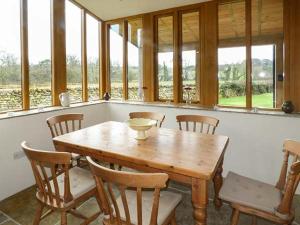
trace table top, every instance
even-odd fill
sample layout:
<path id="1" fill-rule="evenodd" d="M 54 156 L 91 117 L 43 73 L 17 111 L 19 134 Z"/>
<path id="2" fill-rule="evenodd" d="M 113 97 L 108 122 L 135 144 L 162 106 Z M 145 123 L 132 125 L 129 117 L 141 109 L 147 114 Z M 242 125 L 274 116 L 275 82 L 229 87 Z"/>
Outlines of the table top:
<path id="1" fill-rule="evenodd" d="M 53 138 L 55 146 L 67 146 L 71 148 L 75 146 L 81 150 L 86 150 L 88 156 L 88 152 L 93 151 L 93 155 L 97 154 L 109 157 L 113 157 L 119 160 L 123 160 L 147 166 L 165 171 L 179 174 L 196 178 L 211 179 L 221 160 L 226 149 L 229 139 L 228 137 L 219 135 L 212 135 L 162 128 L 158 128 L 154 127 L 147 131 L 148 138 L 145 140 L 136 140 L 136 131 L 133 130 L 125 123 L 110 121 Z"/>

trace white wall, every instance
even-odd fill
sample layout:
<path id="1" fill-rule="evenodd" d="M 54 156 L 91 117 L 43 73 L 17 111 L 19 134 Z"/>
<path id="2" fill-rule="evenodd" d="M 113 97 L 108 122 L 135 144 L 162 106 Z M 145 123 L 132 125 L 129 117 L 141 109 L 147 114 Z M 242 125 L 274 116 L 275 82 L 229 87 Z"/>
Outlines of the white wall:
<path id="1" fill-rule="evenodd" d="M 272 184 L 276 184 L 280 171 L 283 159 L 282 148 L 283 140 L 288 139 L 300 140 L 300 118 L 283 116 L 276 116 L 252 114 L 225 112 L 218 111 L 196 110 L 161 107 L 121 104 L 116 104 L 112 103 L 108 104 L 110 117 L 111 120 L 124 121 L 127 117 L 129 112 L 138 111 L 148 111 L 161 112 L 166 114 L 166 119 L 162 127 L 179 129 L 175 117 L 179 114 L 198 114 L 216 117 L 220 120 L 220 124 L 215 134 L 220 134 L 228 136 L 230 140 L 225 156 L 224 167 L 224 176 L 229 170 L 253 178 Z"/>
<path id="2" fill-rule="evenodd" d="M 45 121 L 49 117 L 57 114 L 70 113 L 84 113 L 85 117 L 84 122 L 84 127 L 110 120 L 121 121 L 125 121 L 128 117 L 129 112 L 136 111 L 151 111 L 162 112 L 166 114 L 166 120 L 162 127 L 174 128 L 178 129 L 175 119 L 176 114 L 198 114 L 214 116 L 220 119 L 220 125 L 217 130 L 217 134 L 222 134 L 230 137 L 230 142 L 225 156 L 224 169 L 224 176 L 230 170 L 271 184 L 275 184 L 279 176 L 279 172 L 283 157 L 281 149 L 283 140 L 287 138 L 300 140 L 300 118 L 292 117 L 262 115 L 200 110 L 196 110 L 149 106 L 124 104 L 111 103 L 107 104 L 99 104 L 67 109 L 58 111 L 5 119 L 0 120 L 0 200 L 10 196 L 30 186 L 34 183 L 31 169 L 26 158 L 15 160 L 13 158 L 13 153 L 20 150 L 20 143 L 24 140 L 30 142 L 32 146 L 48 150 L 53 149 L 50 133 Z"/>
<path id="3" fill-rule="evenodd" d="M 73 108 L 45 113 L 24 116 L 0 120 L 0 200 L 10 196 L 34 184 L 34 181 L 31 169 L 26 157 L 15 160 L 13 158 L 13 153 L 20 150 L 20 143 L 24 140 L 28 141 L 34 147 L 35 147 L 47 150 L 52 150 L 53 148 L 51 135 L 49 129 L 46 124 L 46 119 L 50 116 L 67 113 L 84 113 L 84 121 L 83 126 L 85 127 L 108 120 L 108 116 L 106 108 L 106 104 L 98 104 L 81 107 Z"/>

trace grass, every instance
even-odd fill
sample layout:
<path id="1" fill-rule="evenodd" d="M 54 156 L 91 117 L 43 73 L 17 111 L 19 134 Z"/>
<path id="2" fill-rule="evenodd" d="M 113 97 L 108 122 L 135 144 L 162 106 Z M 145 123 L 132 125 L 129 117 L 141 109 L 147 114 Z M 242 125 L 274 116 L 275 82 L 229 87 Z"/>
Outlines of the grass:
<path id="1" fill-rule="evenodd" d="M 273 94 L 271 93 L 267 93 L 265 94 L 257 95 L 253 95 L 252 102 L 253 107 L 269 108 L 273 108 Z M 237 96 L 239 97 L 224 98 L 220 98 L 219 101 L 219 105 L 230 106 L 236 106 L 245 107 L 246 103 L 246 97 L 244 96 Z"/>

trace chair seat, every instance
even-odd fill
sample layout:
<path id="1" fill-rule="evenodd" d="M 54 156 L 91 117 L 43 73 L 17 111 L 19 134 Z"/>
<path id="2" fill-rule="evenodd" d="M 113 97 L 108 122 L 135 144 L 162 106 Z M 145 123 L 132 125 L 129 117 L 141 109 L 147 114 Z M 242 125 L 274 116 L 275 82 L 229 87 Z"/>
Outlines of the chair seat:
<path id="1" fill-rule="evenodd" d="M 74 167 L 69 170 L 70 185 L 70 189 L 71 193 L 75 199 L 81 196 L 91 190 L 95 188 L 96 186 L 94 179 L 90 171 L 83 169 L 79 167 Z M 64 174 L 61 174 L 61 175 L 57 177 L 57 180 L 59 189 L 59 193 L 62 199 L 64 196 Z M 50 183 L 52 190 L 53 192 L 54 190 L 54 185 L 52 180 Z"/>
<path id="2" fill-rule="evenodd" d="M 222 188 L 219 195 L 221 199 L 227 201 L 256 209 L 264 211 L 270 213 L 274 214 L 276 209 L 280 203 L 282 194 L 280 190 L 271 185 L 239 175 L 232 172 L 229 173 L 225 180 Z"/>
<path id="3" fill-rule="evenodd" d="M 166 191 L 162 191 L 160 194 L 159 206 L 157 222 L 157 225 L 162 225 L 168 217 L 180 202 L 183 197 L 179 194 L 174 193 Z M 142 191 L 142 225 L 150 225 L 151 214 L 153 202 L 153 191 Z M 126 190 L 126 196 L 128 204 L 129 212 L 132 225 L 133 224 L 137 224 L 137 208 L 136 191 Z M 121 196 L 117 198 L 117 202 L 120 212 L 120 216 L 123 221 L 126 221 L 126 218 L 122 201 Z"/>

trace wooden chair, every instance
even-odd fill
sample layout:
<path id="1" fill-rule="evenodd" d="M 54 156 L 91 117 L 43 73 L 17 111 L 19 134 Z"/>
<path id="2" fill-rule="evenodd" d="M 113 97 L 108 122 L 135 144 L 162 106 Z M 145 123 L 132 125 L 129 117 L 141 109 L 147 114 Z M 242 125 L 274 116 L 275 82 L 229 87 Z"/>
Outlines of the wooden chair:
<path id="1" fill-rule="evenodd" d="M 99 216 L 100 211 L 88 218 L 74 209 L 94 195 L 99 202 L 95 182 L 91 173 L 87 170 L 77 167 L 70 168 L 71 154 L 69 153 L 42 151 L 30 148 L 25 141 L 21 144 L 25 153 L 31 164 L 37 187 L 37 191 L 36 196 L 39 204 L 33 225 L 38 225 L 40 221 L 54 211 L 60 211 L 61 215 L 61 225 L 67 225 L 67 213 L 70 213 L 84 220 L 84 224 L 88 224 L 94 220 Z M 45 207 L 51 210 L 42 216 L 42 212 Z"/>
<path id="2" fill-rule="evenodd" d="M 253 224 L 256 224 L 256 218 L 260 217 L 279 224 L 287 225 L 291 225 L 294 219 L 294 210 L 292 207 L 292 203 L 294 195 L 299 183 L 300 177 L 300 142 L 288 140 L 284 142 L 284 159 L 279 180 L 276 186 L 269 185 L 246 177 L 241 176 L 231 172 L 228 175 L 220 192 L 220 198 L 231 203 L 233 210 L 231 224 L 236 225 L 238 224 L 240 212 L 252 215 L 253 217 Z M 289 156 L 293 157 L 290 168 L 289 167 Z"/>
<path id="3" fill-rule="evenodd" d="M 182 123 L 185 123 L 185 130 L 187 131 L 191 130 L 189 128 L 189 124 L 192 123 L 193 125 L 193 132 L 196 132 L 197 130 L 197 124 L 200 124 L 200 132 L 203 133 L 210 134 L 214 134 L 217 126 L 218 126 L 219 122 L 219 120 L 215 118 L 206 116 L 196 115 L 177 115 L 176 118 L 179 125 L 179 129 L 182 130 L 183 130 Z"/>
<path id="4" fill-rule="evenodd" d="M 51 132 L 52 138 L 74 131 L 78 130 L 82 128 L 83 114 L 64 114 L 62 115 L 54 116 L 47 119 L 47 123 L 49 128 Z M 76 161 L 78 166 L 81 166 L 83 159 L 83 157 L 78 154 L 74 153 L 72 153 L 72 161 Z"/>
<path id="5" fill-rule="evenodd" d="M 161 127 L 163 122 L 165 118 L 165 115 L 160 113 L 150 112 L 133 112 L 129 113 L 129 115 L 130 119 L 137 118 L 142 118 L 156 120 L 157 122 L 156 126 L 159 127 Z"/>
<path id="6" fill-rule="evenodd" d="M 166 191 L 159 191 L 166 186 L 166 183 L 168 179 L 168 175 L 163 173 L 135 173 L 112 170 L 101 166 L 92 161 L 90 157 L 87 157 L 90 167 L 96 181 L 98 192 L 100 197 L 100 201 L 103 205 L 101 207 L 105 213 L 104 225 L 129 225 L 133 224 L 138 225 L 176 225 L 175 214 L 175 210 L 181 199 L 181 195 Z M 116 189 L 121 195 L 116 199 Z"/>

